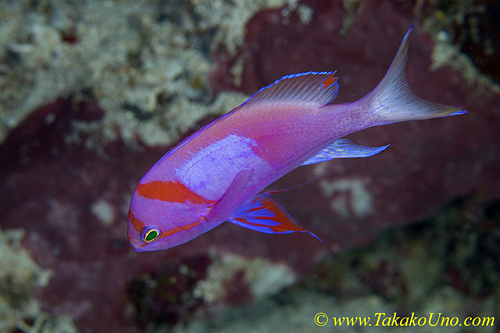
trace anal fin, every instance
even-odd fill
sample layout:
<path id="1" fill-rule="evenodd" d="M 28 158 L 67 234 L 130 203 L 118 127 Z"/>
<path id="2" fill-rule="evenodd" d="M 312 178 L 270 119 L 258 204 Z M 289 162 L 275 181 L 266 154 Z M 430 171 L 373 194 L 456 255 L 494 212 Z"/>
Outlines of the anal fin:
<path id="1" fill-rule="evenodd" d="M 337 158 L 353 158 L 368 157 L 376 154 L 386 149 L 389 145 L 378 147 L 370 147 L 366 146 L 358 145 L 351 141 L 347 139 L 339 139 L 333 143 L 323 149 L 316 155 L 306 161 L 301 165 L 308 165 L 322 162 Z"/>

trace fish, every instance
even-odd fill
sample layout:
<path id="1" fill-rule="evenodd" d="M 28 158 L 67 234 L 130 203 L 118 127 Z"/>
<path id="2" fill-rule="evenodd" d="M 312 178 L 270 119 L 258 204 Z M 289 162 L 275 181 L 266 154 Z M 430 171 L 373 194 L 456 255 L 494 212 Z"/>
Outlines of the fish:
<path id="1" fill-rule="evenodd" d="M 339 104 L 329 104 L 338 96 L 339 82 L 336 71 L 310 72 L 287 75 L 258 91 L 245 102 L 184 140 L 164 155 L 140 180 L 132 194 L 128 216 L 128 238 L 133 249 L 142 252 L 168 249 L 190 241 L 227 221 L 246 228 L 269 234 L 284 234 L 296 232 L 308 233 L 319 239 L 316 235 L 298 225 L 282 206 L 270 197 L 275 192 L 265 189 L 273 182 L 300 166 L 320 163 L 338 158 L 357 158 L 373 156 L 385 150 L 389 145 L 373 147 L 359 145 L 342 137 L 370 127 L 405 121 L 460 115 L 468 112 L 452 105 L 445 105 L 421 99 L 412 93 L 406 79 L 405 70 L 409 45 L 408 40 L 413 25 L 406 34 L 388 71 L 374 90 L 355 102 Z"/>

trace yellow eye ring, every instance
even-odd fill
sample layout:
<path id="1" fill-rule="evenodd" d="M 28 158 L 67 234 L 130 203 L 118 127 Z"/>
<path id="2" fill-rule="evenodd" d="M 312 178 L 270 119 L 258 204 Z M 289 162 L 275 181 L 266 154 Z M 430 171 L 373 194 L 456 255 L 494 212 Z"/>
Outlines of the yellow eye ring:
<path id="1" fill-rule="evenodd" d="M 161 230 L 155 227 L 148 227 L 146 228 L 145 228 L 142 234 L 142 240 L 147 243 L 151 243 L 155 241 L 160 238 L 161 234 Z"/>

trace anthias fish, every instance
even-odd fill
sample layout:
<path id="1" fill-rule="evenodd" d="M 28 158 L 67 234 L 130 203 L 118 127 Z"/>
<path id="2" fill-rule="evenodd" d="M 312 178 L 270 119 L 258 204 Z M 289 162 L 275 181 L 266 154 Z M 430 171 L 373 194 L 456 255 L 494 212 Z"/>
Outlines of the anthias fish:
<path id="1" fill-rule="evenodd" d="M 277 234 L 296 232 L 309 232 L 296 224 L 283 208 L 270 197 L 272 191 L 263 190 L 271 183 L 300 166 L 318 163 L 338 158 L 369 157 L 382 151 L 389 146 L 375 147 L 360 146 L 342 137 L 369 127 L 404 121 L 457 115 L 467 113 L 454 106 L 448 106 L 424 100 L 412 94 L 406 80 L 405 71 L 408 48 L 408 38 L 413 26 L 405 36 L 393 61 L 385 76 L 374 90 L 358 101 L 342 104 L 330 104 L 337 96 L 339 85 L 335 72 L 309 72 L 285 76 L 257 92 L 243 104 L 201 129 L 168 152 L 142 177 L 132 195 L 128 217 L 128 237 L 133 248 L 138 251 L 148 251 L 166 249 L 185 243 L 227 221 L 251 229 L 266 233 Z"/>

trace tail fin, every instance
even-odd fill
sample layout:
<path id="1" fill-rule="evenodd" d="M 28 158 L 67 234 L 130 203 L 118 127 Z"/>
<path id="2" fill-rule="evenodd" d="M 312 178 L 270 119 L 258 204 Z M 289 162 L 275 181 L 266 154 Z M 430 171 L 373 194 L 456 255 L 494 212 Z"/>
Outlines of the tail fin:
<path id="1" fill-rule="evenodd" d="M 377 125 L 381 125 L 391 123 L 403 121 L 425 119 L 463 114 L 468 112 L 460 109 L 454 106 L 447 106 L 422 99 L 413 94 L 410 89 L 406 80 L 405 71 L 409 43 L 408 38 L 413 26 L 412 26 L 406 34 L 390 67 L 385 76 L 378 85 L 367 97 L 372 99 L 373 111 L 376 118 Z"/>

